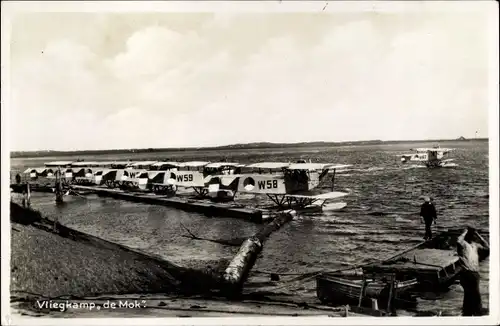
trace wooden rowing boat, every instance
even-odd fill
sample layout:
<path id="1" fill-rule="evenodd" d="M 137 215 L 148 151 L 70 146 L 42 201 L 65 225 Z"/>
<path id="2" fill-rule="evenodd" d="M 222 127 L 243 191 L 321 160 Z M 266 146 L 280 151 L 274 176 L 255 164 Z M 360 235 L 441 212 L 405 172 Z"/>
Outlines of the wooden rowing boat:
<path id="1" fill-rule="evenodd" d="M 317 290 L 317 296 L 322 303 L 335 305 L 350 304 L 356 304 L 361 307 L 370 307 L 373 303 L 372 299 L 377 300 L 377 305 L 381 308 L 386 308 L 388 304 L 393 308 L 404 308 L 416 305 L 416 296 L 423 292 L 439 292 L 448 290 L 450 286 L 457 281 L 463 268 L 461 261 L 456 252 L 457 237 L 464 231 L 456 229 L 439 233 L 432 239 L 401 252 L 390 258 L 377 263 L 368 264 L 357 268 L 361 272 L 334 272 L 321 274 L 316 278 Z M 486 241 L 476 232 L 477 241 L 485 244 L 486 249 L 480 252 L 480 260 L 484 260 L 489 254 L 489 247 Z M 392 278 L 391 282 L 384 280 L 388 275 Z M 390 283 L 394 290 L 390 292 Z M 363 292 L 363 283 L 366 285 Z"/>
<path id="2" fill-rule="evenodd" d="M 417 279 L 419 284 L 415 287 L 415 291 L 420 292 L 440 292 L 447 291 L 452 284 L 456 283 L 463 268 L 460 257 L 458 256 L 456 248 L 458 236 L 463 232 L 458 230 L 447 230 L 438 234 L 432 239 L 422 243 L 410 250 L 405 251 L 390 259 L 377 263 L 363 267 L 365 273 L 375 274 L 394 273 L 397 275 L 397 279 L 401 281 Z M 480 260 L 484 260 L 489 254 L 489 248 L 480 252 Z M 476 237 L 480 238 L 479 233 Z"/>
<path id="3" fill-rule="evenodd" d="M 347 304 L 354 305 L 358 305 L 363 284 L 363 273 L 333 272 L 335 273 L 325 273 L 316 277 L 316 290 L 318 299 L 324 304 L 337 305 L 343 305 Z M 389 301 L 390 290 L 388 282 L 383 280 L 376 280 L 371 278 L 367 278 L 365 293 L 361 301 L 361 307 L 372 307 L 372 299 L 377 300 L 377 304 L 379 308 L 386 308 Z M 411 294 L 411 290 L 418 284 L 417 279 L 402 281 L 395 282 L 394 293 L 394 297 L 391 305 L 395 308 L 411 307 L 417 305 L 416 297 Z"/>

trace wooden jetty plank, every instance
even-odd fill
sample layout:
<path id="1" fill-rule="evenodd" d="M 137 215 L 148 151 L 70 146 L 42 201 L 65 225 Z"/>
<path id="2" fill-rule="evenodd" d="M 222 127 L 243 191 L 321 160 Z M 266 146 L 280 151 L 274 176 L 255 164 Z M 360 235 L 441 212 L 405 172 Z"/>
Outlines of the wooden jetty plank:
<path id="1" fill-rule="evenodd" d="M 265 221 L 264 215 L 262 210 L 250 208 L 238 207 L 233 207 L 230 205 L 222 203 L 215 203 L 199 200 L 191 199 L 187 199 L 179 197 L 167 197 L 142 193 L 132 193 L 119 190 L 88 186 L 72 185 L 71 188 L 75 190 L 91 191 L 97 194 L 114 198 L 144 203 L 162 205 L 184 210 L 201 213 L 210 216 L 230 217 L 242 219 L 257 223 L 261 223 Z"/>

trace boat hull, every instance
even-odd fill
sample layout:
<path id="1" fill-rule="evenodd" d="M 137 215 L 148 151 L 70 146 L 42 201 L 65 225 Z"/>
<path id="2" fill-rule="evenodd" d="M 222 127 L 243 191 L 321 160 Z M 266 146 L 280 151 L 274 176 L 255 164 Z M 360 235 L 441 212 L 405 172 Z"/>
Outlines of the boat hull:
<path id="1" fill-rule="evenodd" d="M 316 277 L 316 290 L 318 299 L 324 304 L 333 305 L 358 305 L 362 286 L 362 276 L 350 276 L 325 273 Z M 363 307 L 372 307 L 372 299 L 377 300 L 378 308 L 386 308 L 389 298 L 389 287 L 388 283 L 378 282 L 368 282 L 366 288 L 364 297 L 361 303 Z M 417 303 L 416 298 L 412 295 L 411 291 L 417 284 L 416 280 L 406 282 L 402 282 L 398 284 L 395 292 L 395 296 L 392 304 L 394 308 L 414 307 Z"/>

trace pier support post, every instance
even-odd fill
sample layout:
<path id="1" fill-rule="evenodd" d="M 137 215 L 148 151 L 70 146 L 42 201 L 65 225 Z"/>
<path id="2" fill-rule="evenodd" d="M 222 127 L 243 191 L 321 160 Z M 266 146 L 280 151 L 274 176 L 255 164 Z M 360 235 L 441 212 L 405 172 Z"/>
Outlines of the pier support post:
<path id="1" fill-rule="evenodd" d="M 334 191 L 335 185 L 335 181 L 336 169 L 333 170 L 333 175 L 331 181 L 331 191 Z"/>
<path id="2" fill-rule="evenodd" d="M 26 202 L 28 209 L 30 206 L 30 201 L 31 195 L 30 184 L 31 183 L 27 182 L 27 198 Z"/>
<path id="3" fill-rule="evenodd" d="M 367 285 L 367 279 L 365 274 L 363 272 L 362 284 L 360 293 L 358 301 L 358 307 L 361 307 L 364 298 Z"/>
<path id="4" fill-rule="evenodd" d="M 396 277 L 395 274 L 391 274 L 389 278 L 389 283 L 390 281 L 389 287 L 390 285 L 389 292 L 387 306 L 387 310 L 386 308 L 387 313 L 391 314 L 392 310 L 395 310 L 393 306 L 393 297 L 395 296 L 395 292 L 396 288 L 395 285 L 396 281 Z"/>
<path id="5" fill-rule="evenodd" d="M 22 206 L 26 208 L 26 207 L 29 208 L 30 206 L 30 187 L 29 183 L 26 183 L 26 187 L 24 188 L 25 187 L 20 188 L 23 189 L 22 192 Z"/>
<path id="6" fill-rule="evenodd" d="M 55 172 L 55 189 L 56 199 L 56 203 L 62 203 L 63 201 L 63 191 L 62 186 L 61 171 L 59 167 Z"/>

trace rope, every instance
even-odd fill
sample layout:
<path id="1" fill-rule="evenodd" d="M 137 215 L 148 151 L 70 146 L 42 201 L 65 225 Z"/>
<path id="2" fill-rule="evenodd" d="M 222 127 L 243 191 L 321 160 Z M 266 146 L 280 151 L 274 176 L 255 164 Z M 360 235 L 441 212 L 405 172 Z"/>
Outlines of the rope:
<path id="1" fill-rule="evenodd" d="M 368 266 L 377 262 L 381 262 L 391 260 L 400 256 L 420 246 L 426 242 L 426 240 L 412 247 L 389 258 L 375 260 L 349 267 L 332 271 L 328 273 L 337 273 L 362 268 Z M 301 274 L 295 274 L 300 276 L 291 280 L 283 281 L 283 283 L 290 283 L 294 282 L 301 281 L 305 282 L 323 273 L 328 272 L 325 270 L 317 270 L 319 271 L 305 273 Z M 256 271 L 259 273 L 267 274 L 290 275 L 295 275 L 292 273 L 287 274 L 281 273 L 275 273 Z M 282 286 L 278 286 L 273 289 L 278 289 L 289 288 L 290 285 L 285 284 Z"/>

